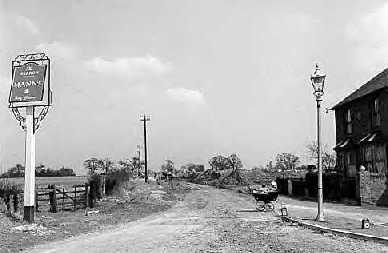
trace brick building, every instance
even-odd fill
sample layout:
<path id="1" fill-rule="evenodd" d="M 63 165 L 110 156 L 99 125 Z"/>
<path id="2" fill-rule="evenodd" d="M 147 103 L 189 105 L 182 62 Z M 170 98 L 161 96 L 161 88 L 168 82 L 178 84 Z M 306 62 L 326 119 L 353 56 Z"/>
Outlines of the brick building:
<path id="1" fill-rule="evenodd" d="M 335 111 L 336 125 L 336 143 L 335 150 L 337 154 L 337 167 L 343 175 L 343 189 L 349 196 L 357 199 L 363 204 L 384 205 L 388 205 L 387 174 L 388 108 L 388 69 L 385 70 L 370 80 L 333 107 Z M 365 167 L 365 171 L 360 171 L 361 164 Z"/>

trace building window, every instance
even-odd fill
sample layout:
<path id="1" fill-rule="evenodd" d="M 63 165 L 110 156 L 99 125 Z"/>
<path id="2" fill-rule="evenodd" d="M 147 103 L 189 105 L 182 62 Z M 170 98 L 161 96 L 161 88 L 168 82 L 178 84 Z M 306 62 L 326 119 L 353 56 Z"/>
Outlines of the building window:
<path id="1" fill-rule="evenodd" d="M 346 112 L 345 118 L 346 126 L 346 134 L 352 134 L 352 122 L 351 111 L 349 108 Z"/>
<path id="2" fill-rule="evenodd" d="M 372 122 L 374 127 L 377 127 L 381 125 L 381 115 L 380 111 L 381 107 L 380 102 L 378 98 L 376 98 L 373 103 L 373 109 L 372 118 Z"/>
<path id="3" fill-rule="evenodd" d="M 376 173 L 380 175 L 386 175 L 386 148 L 385 144 L 378 144 L 375 146 L 375 150 L 374 163 L 375 161 L 374 168 L 375 168 L 374 173 Z"/>
<path id="4" fill-rule="evenodd" d="M 362 163 L 367 170 L 372 174 L 380 175 L 384 175 L 387 173 L 386 164 L 386 145 L 384 144 L 367 144 L 361 148 L 361 157 Z"/>
<path id="5" fill-rule="evenodd" d="M 370 172 L 372 173 L 376 173 L 376 169 L 374 165 L 375 165 L 374 160 L 374 152 L 375 154 L 374 145 L 368 145 L 362 146 L 362 156 L 361 156 L 364 167 Z"/>

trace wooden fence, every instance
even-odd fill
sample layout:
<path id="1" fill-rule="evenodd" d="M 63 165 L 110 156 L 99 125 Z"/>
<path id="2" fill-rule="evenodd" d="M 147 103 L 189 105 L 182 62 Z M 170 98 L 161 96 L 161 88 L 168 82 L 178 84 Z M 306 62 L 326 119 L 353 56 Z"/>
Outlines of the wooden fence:
<path id="1" fill-rule="evenodd" d="M 46 208 L 51 212 L 56 212 L 60 210 L 74 210 L 81 208 L 86 208 L 88 204 L 88 198 L 89 188 L 87 184 L 82 185 L 73 185 L 71 188 L 67 187 L 67 188 L 60 186 L 53 185 L 49 185 L 46 187 L 40 187 L 36 189 L 36 211 Z"/>
<path id="2" fill-rule="evenodd" d="M 90 188 L 88 184 L 82 184 L 84 185 L 62 186 L 54 185 L 50 185 L 44 186 L 40 185 L 36 188 L 35 195 L 35 208 L 37 212 L 42 211 L 58 212 L 59 211 L 71 210 L 74 211 L 81 208 L 85 208 L 93 204 L 95 200 L 93 199 L 89 199 L 89 194 Z M 7 209 L 3 210 L 11 214 L 19 212 L 23 207 L 23 200 L 24 196 L 23 192 L 19 192 L 4 194 L 0 197 L 0 210 L 3 206 Z"/>

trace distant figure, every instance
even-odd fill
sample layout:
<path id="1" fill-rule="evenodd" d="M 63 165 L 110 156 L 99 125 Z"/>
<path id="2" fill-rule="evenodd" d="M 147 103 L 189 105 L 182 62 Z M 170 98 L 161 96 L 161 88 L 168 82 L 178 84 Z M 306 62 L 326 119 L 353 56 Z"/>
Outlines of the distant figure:
<path id="1" fill-rule="evenodd" d="M 360 172 L 364 172 L 366 169 L 364 165 L 365 164 L 361 164 L 359 170 Z"/>

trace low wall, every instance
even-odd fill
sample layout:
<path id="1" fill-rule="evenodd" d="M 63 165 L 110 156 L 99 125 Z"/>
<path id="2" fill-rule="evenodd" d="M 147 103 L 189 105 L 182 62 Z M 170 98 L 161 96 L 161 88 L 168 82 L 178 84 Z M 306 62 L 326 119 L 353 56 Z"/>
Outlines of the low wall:
<path id="1" fill-rule="evenodd" d="M 388 206 L 388 198 L 387 181 L 387 177 L 384 175 L 371 174 L 369 171 L 361 171 L 360 174 L 360 197 L 361 205 L 371 205 Z"/>

